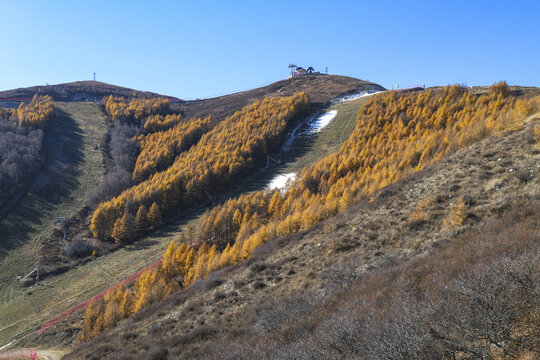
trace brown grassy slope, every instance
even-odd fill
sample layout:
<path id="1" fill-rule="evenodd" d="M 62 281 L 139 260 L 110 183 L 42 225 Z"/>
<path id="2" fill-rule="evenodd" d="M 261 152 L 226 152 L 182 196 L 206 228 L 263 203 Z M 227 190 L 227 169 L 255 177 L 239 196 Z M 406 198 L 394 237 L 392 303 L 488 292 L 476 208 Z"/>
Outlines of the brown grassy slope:
<path id="1" fill-rule="evenodd" d="M 256 100 L 269 96 L 289 96 L 297 92 L 305 91 L 308 95 L 313 108 L 319 108 L 337 96 L 366 89 L 385 90 L 379 85 L 366 81 L 344 76 L 332 75 L 312 75 L 282 80 L 260 88 L 202 100 L 172 102 L 172 108 L 181 111 L 185 118 L 192 118 L 204 117 L 210 114 L 215 118 L 219 120 L 237 111 Z"/>
<path id="2" fill-rule="evenodd" d="M 305 232 L 288 236 L 266 244 L 246 263 L 225 269 L 206 280 L 196 283 L 186 290 L 175 293 L 168 299 L 152 306 L 120 323 L 117 328 L 76 348 L 67 358 L 80 359 L 91 355 L 112 359 L 122 354 L 138 359 L 165 348 L 172 354 L 171 358 L 192 358 L 208 352 L 217 342 L 228 341 L 252 332 L 255 317 L 261 303 L 268 299 L 285 297 L 307 290 L 317 293 L 327 290 L 328 274 L 335 273 L 335 265 L 352 260 L 356 261 L 360 270 L 369 270 L 391 255 L 397 259 L 429 253 L 434 248 L 453 240 L 461 233 L 489 217 L 499 217 L 539 196 L 540 192 L 540 150 L 534 138 L 534 125 L 539 126 L 540 119 L 530 119 L 522 130 L 493 136 L 460 151 L 415 174 L 385 188 L 366 200 L 358 203 L 345 212 L 320 224 Z M 80 326 L 80 318 L 47 333 L 39 342 L 68 344 L 70 340 L 63 337 L 64 328 Z"/>
<path id="3" fill-rule="evenodd" d="M 91 81 L 79 81 L 68 83 L 44 86 L 36 86 L 25 88 L 21 88 L 10 90 L 0 91 L 0 98 L 8 98 L 21 97 L 30 98 L 35 94 L 52 96 L 55 101 L 89 101 L 95 99 L 100 100 L 105 96 L 111 95 L 116 96 L 131 97 L 135 96 L 147 98 L 158 97 L 166 97 L 172 100 L 178 100 L 178 99 L 150 92 L 136 90 L 96 81 Z"/>
<path id="4" fill-rule="evenodd" d="M 187 102 L 180 101 L 175 103 L 173 107 L 183 112 L 184 118 L 212 116 L 214 120 L 222 120 L 226 116 L 242 109 L 245 105 L 268 96 L 288 96 L 300 91 L 306 91 L 309 95 L 312 108 L 316 109 L 339 95 L 361 91 L 368 89 L 383 90 L 381 86 L 365 81 L 349 77 L 329 75 L 327 76 L 304 76 L 299 78 L 282 80 L 267 86 L 239 93 L 197 101 Z M 63 272 L 71 266 L 87 261 L 89 259 L 70 259 L 64 254 L 62 233 L 56 232 L 51 239 L 41 251 L 42 276 Z M 68 238 L 81 237 L 81 227 L 74 227 L 75 219 L 68 229 Z M 118 248 L 117 244 L 102 243 L 100 255 Z M 246 190 L 235 188 L 231 192 L 235 194 Z M 78 215 L 86 216 L 86 211 Z M 88 222 L 83 225 L 87 228 Z"/>

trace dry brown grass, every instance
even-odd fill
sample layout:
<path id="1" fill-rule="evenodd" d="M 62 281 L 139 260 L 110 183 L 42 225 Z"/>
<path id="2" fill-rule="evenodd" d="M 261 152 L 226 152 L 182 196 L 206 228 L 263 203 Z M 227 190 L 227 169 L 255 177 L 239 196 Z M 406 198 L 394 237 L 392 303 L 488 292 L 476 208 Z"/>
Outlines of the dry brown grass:
<path id="1" fill-rule="evenodd" d="M 435 164 L 376 193 L 372 198 L 353 205 L 349 210 L 314 227 L 307 231 L 277 239 L 260 247 L 249 261 L 220 271 L 207 280 L 196 283 L 184 292 L 180 292 L 121 323 L 118 328 L 92 342 L 81 345 L 69 358 L 81 358 L 101 342 L 115 343 L 118 347 L 129 346 L 138 352 L 136 357 L 143 357 L 149 349 L 147 342 L 167 342 L 169 350 L 179 358 L 197 357 L 207 353 L 220 342 L 227 343 L 251 332 L 257 321 L 257 309 L 264 301 L 306 292 L 321 295 L 336 291 L 331 282 L 346 284 L 361 276 L 365 280 L 358 286 L 372 294 L 370 300 L 382 305 L 405 288 L 416 294 L 423 294 L 436 282 L 438 275 L 452 280 L 468 266 L 505 254 L 517 254 L 526 250 L 530 243 L 511 240 L 520 238 L 537 239 L 538 225 L 531 226 L 538 217 L 538 207 L 523 206 L 538 197 L 538 170 L 535 166 L 540 154 L 527 139 L 534 130 L 532 122 L 520 131 L 497 135 L 467 148 Z M 285 333 L 290 340 L 306 329 L 312 329 L 347 297 L 340 297 L 330 308 L 311 309 L 312 315 L 304 319 L 300 330 L 292 324 Z M 192 342 L 179 344 L 173 340 L 175 336 L 184 336 L 204 326 L 211 326 L 218 331 L 203 339 L 194 337 Z M 445 223 L 449 209 L 460 209 L 461 225 L 447 227 Z M 508 169 L 530 171 L 530 178 L 526 183 Z M 419 211 L 428 214 L 418 217 L 427 221 L 413 228 L 409 225 Z M 137 338 L 124 341 L 121 335 L 128 332 L 140 334 Z M 407 272 L 401 267 L 405 259 L 412 259 Z M 482 243 L 479 233 L 494 241 Z M 405 285 L 393 286 L 398 278 Z M 497 190 L 487 184 L 499 183 Z M 384 273 L 379 269 L 395 269 Z M 149 333 L 150 328 L 158 330 Z"/>

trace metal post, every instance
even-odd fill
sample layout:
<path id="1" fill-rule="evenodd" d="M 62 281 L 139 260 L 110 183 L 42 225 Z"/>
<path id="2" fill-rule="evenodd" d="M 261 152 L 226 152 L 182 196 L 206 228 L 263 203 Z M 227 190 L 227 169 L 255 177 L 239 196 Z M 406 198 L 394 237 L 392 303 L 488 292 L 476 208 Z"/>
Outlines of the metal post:
<path id="1" fill-rule="evenodd" d="M 266 167 L 267 169 L 270 165 L 270 160 L 274 161 L 276 164 L 280 164 L 278 163 L 280 162 L 272 157 L 273 156 L 267 155 L 267 163 Z"/>

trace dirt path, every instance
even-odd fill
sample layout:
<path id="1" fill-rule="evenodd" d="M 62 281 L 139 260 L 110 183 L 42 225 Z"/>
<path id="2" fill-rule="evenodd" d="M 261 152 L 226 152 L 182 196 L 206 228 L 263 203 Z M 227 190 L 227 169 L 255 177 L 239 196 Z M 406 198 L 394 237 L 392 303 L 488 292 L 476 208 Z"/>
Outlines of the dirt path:
<path id="1" fill-rule="evenodd" d="M 24 325 L 26 317 L 31 316 L 35 320 L 45 309 L 28 298 L 29 289 L 18 287 L 15 279 L 17 275 L 22 275 L 34 268 L 37 260 L 39 245 L 42 239 L 50 235 L 57 217 L 68 217 L 83 205 L 86 192 L 98 183 L 104 171 L 100 152 L 95 149 L 106 129 L 105 119 L 96 105 L 89 103 L 56 103 L 58 114 L 57 122 L 47 138 L 47 158 L 43 168 L 30 184 L 28 190 L 0 222 L 0 330 L 0 344 L 9 341 Z"/>

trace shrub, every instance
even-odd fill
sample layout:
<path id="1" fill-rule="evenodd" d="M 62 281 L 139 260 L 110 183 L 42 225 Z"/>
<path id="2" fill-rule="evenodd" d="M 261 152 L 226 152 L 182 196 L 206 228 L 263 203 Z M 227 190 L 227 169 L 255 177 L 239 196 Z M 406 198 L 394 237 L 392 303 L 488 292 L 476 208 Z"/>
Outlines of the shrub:
<path id="1" fill-rule="evenodd" d="M 150 349 L 147 354 L 146 359 L 151 360 L 165 360 L 168 358 L 169 352 L 167 348 L 163 346 L 157 346 L 150 348 Z"/>
<path id="2" fill-rule="evenodd" d="M 94 250 L 94 247 L 87 241 L 73 241 L 65 244 L 64 250 L 67 256 L 74 258 L 80 258 L 90 256 Z"/>

